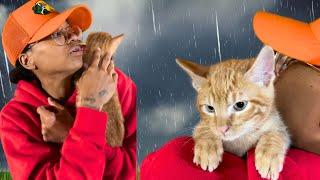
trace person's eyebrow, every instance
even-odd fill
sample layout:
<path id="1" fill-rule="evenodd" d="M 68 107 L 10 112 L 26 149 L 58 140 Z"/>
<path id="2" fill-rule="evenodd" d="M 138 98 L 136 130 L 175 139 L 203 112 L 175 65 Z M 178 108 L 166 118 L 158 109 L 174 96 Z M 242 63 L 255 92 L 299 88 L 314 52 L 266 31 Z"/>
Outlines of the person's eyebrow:
<path id="1" fill-rule="evenodd" d="M 57 32 L 62 30 L 66 30 L 72 28 L 69 24 L 68 26 L 63 27 L 59 27 L 56 31 L 53 32 Z"/>

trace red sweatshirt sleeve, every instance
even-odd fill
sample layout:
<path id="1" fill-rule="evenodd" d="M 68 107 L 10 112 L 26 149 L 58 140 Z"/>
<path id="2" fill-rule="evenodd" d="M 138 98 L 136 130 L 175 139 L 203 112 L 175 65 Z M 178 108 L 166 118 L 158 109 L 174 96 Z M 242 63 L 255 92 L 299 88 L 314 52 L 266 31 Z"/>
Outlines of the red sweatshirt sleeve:
<path id="1" fill-rule="evenodd" d="M 105 141 L 105 130 L 107 118 L 106 113 L 101 112 L 88 108 L 78 108 L 74 126 L 71 129 L 68 136 L 62 146 L 61 151 L 55 146 L 59 145 L 52 143 L 46 143 L 40 139 L 32 132 L 39 131 L 39 127 L 32 123 L 35 117 L 26 107 L 18 103 L 13 102 L 5 107 L 1 114 L 1 139 L 3 147 L 7 160 L 11 174 L 14 179 L 102 179 L 105 165 L 105 155 L 104 151 Z"/>
<path id="2" fill-rule="evenodd" d="M 136 152 L 136 139 L 137 119 L 136 104 L 137 92 L 135 84 L 128 78 L 122 82 L 118 87 L 119 91 L 119 97 L 121 104 L 124 116 L 125 122 L 125 138 L 122 147 L 113 148 L 106 144 L 106 149 L 111 151 L 110 155 L 107 159 L 105 174 L 104 179 L 120 180 L 121 179 L 130 180 L 136 178 L 136 159 L 137 161 Z M 119 75 L 120 79 L 122 75 Z"/>

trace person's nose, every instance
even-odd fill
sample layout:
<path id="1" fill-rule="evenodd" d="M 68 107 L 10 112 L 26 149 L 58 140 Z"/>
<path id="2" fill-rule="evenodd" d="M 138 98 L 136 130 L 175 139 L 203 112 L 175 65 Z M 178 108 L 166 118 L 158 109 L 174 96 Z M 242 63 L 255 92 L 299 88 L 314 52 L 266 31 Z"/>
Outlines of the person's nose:
<path id="1" fill-rule="evenodd" d="M 71 35 L 70 33 L 68 40 L 68 44 L 72 42 L 76 42 L 81 41 L 81 35 L 78 35 L 74 33 L 72 33 Z"/>
<path id="2" fill-rule="evenodd" d="M 68 44 L 72 42 L 76 42 L 81 41 L 82 35 L 82 33 L 80 29 L 76 29 L 79 31 L 77 32 L 70 32 L 68 36 L 69 36 L 68 39 Z"/>

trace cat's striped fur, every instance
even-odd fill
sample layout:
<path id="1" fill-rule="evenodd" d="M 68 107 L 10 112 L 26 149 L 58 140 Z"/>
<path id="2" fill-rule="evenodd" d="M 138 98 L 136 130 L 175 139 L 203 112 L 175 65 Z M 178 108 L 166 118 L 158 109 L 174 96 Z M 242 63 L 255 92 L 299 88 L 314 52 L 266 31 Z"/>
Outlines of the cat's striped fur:
<path id="1" fill-rule="evenodd" d="M 282 121 L 275 105 L 274 90 L 273 82 L 275 77 L 274 70 L 274 55 L 273 50 L 269 47 L 264 47 L 261 51 L 256 59 L 234 60 L 227 60 L 209 67 L 196 64 L 185 60 L 177 59 L 177 63 L 189 74 L 192 79 L 193 85 L 197 91 L 196 106 L 200 114 L 200 120 L 194 130 L 193 137 L 195 142 L 194 155 L 194 163 L 201 166 L 202 169 L 212 171 L 217 168 L 222 159 L 223 152 L 226 151 L 233 153 L 239 156 L 243 156 L 250 148 L 255 147 L 255 165 L 261 176 L 265 178 L 274 179 L 278 179 L 279 173 L 282 169 L 285 155 L 290 143 L 290 139 L 286 127 Z"/>
<path id="2" fill-rule="evenodd" d="M 112 147 L 120 147 L 122 146 L 125 133 L 124 122 L 124 118 L 122 114 L 121 107 L 117 91 L 115 93 L 107 103 L 103 105 L 102 110 L 103 111 L 108 113 L 108 120 L 106 130 L 106 140 L 108 144 Z M 101 50 L 101 57 L 105 56 L 108 52 L 112 57 L 115 54 L 116 50 L 121 42 L 123 38 L 123 34 L 113 37 L 109 34 L 105 32 L 93 32 L 88 35 L 86 42 L 86 50 L 83 56 L 84 63 L 88 66 L 90 65 L 94 55 L 95 50 L 99 47 Z"/>

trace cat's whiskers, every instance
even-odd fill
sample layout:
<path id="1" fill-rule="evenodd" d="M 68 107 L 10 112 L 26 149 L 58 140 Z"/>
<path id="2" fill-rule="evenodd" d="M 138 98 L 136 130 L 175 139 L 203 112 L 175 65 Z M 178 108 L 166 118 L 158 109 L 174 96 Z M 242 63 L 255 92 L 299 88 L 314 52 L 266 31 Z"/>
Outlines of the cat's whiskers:
<path id="1" fill-rule="evenodd" d="M 182 144 L 179 150 L 183 150 L 182 149 L 187 143 L 188 145 L 190 141 L 194 139 L 190 138 Z"/>

